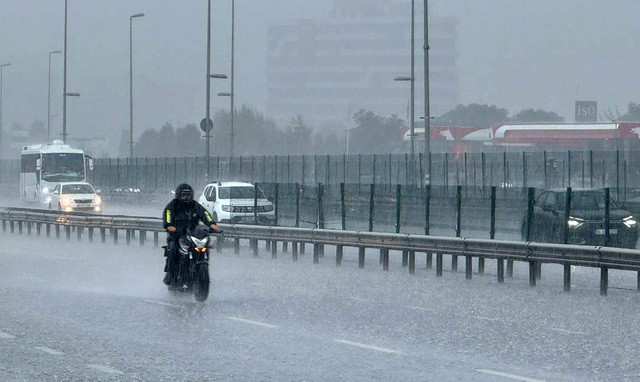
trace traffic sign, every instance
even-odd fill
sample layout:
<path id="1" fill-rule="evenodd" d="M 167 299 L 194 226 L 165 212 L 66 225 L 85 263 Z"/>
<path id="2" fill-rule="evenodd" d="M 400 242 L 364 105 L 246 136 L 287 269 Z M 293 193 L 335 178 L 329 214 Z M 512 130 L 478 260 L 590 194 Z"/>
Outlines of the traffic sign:
<path id="1" fill-rule="evenodd" d="M 213 123 L 211 119 L 205 118 L 201 120 L 200 125 L 201 130 L 206 133 L 207 132 L 211 132 L 211 131 L 213 128 Z"/>

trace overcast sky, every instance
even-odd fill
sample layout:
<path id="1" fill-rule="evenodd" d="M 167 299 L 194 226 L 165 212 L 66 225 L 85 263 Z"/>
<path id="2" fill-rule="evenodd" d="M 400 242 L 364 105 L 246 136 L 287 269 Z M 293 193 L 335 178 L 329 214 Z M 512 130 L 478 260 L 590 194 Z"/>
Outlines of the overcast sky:
<path id="1" fill-rule="evenodd" d="M 572 122 L 574 100 L 597 100 L 600 107 L 619 107 L 621 112 L 629 101 L 640 101 L 640 48 L 637 17 L 640 12 L 640 0 L 541 0 L 531 1 L 509 0 L 430 0 L 433 16 L 455 16 L 459 22 L 459 102 L 491 103 L 515 112 L 527 106 L 556 111 Z M 179 125 L 200 120 L 204 114 L 205 80 L 206 0 L 69 0 L 68 91 L 81 93 L 81 97 L 68 99 L 68 134 L 87 136 L 95 134 L 119 137 L 119 131 L 128 127 L 128 31 L 129 15 L 143 11 L 147 17 L 134 20 L 135 123 L 137 132 L 169 122 Z M 36 119 L 46 121 L 48 52 L 63 48 L 64 0 L 0 0 L 0 62 L 12 62 L 4 74 L 4 122 L 7 129 L 16 121 L 28 125 Z M 332 7 L 332 0 L 237 0 L 236 101 L 256 106 L 266 113 L 266 27 L 274 20 L 327 17 Z M 229 73 L 230 0 L 214 0 L 213 72 Z M 52 127 L 61 130 L 62 55 L 53 57 L 53 113 Z M 228 108 L 228 99 L 213 97 L 213 109 Z M 213 92 L 228 91 L 228 82 L 215 80 Z M 423 5 L 418 0 L 415 7 L 420 11 Z M 420 49 L 416 57 L 423 59 Z"/>

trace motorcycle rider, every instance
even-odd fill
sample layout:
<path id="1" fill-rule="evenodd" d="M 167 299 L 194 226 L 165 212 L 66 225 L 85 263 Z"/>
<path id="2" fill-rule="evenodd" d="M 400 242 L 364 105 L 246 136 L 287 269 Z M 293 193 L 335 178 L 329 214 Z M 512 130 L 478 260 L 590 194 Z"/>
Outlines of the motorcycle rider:
<path id="1" fill-rule="evenodd" d="M 193 200 L 194 194 L 193 188 L 188 184 L 182 183 L 175 189 L 175 198 L 165 206 L 163 214 L 164 227 L 168 234 L 167 239 L 167 247 L 165 253 L 166 258 L 164 284 L 170 285 L 176 282 L 179 261 L 178 244 L 178 239 L 186 232 L 195 228 L 200 220 L 216 232 L 221 232 L 220 228 L 216 225 L 208 211 L 201 205 L 197 201 Z"/>

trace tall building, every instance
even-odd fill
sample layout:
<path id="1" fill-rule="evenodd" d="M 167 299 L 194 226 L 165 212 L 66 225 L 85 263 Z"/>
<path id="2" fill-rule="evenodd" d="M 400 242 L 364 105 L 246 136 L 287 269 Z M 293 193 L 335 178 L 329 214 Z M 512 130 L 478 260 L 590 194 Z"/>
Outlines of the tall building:
<path id="1" fill-rule="evenodd" d="M 335 0 L 334 9 L 328 17 L 321 19 L 306 19 L 269 25 L 268 34 L 267 95 L 268 113 L 281 121 L 286 121 L 299 114 L 312 124 L 320 125 L 347 122 L 350 114 L 362 109 L 367 109 L 383 115 L 397 114 L 402 118 L 407 118 L 410 93 L 409 82 L 394 82 L 396 76 L 410 76 L 410 2 L 386 0 Z M 432 115 L 442 114 L 458 104 L 457 49 L 457 23 L 455 19 L 431 17 L 429 22 L 430 58 L 430 95 Z M 416 119 L 423 114 L 423 24 L 422 1 L 416 0 Z"/>

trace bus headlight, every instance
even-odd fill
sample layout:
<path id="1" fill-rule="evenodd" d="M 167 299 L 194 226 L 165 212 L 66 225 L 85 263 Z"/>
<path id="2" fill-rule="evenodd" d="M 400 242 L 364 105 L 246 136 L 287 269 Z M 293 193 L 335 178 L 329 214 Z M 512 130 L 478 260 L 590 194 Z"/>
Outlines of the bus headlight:
<path id="1" fill-rule="evenodd" d="M 633 228 L 636 227 L 637 223 L 633 216 L 629 216 L 623 219 L 623 223 L 629 228 Z"/>

